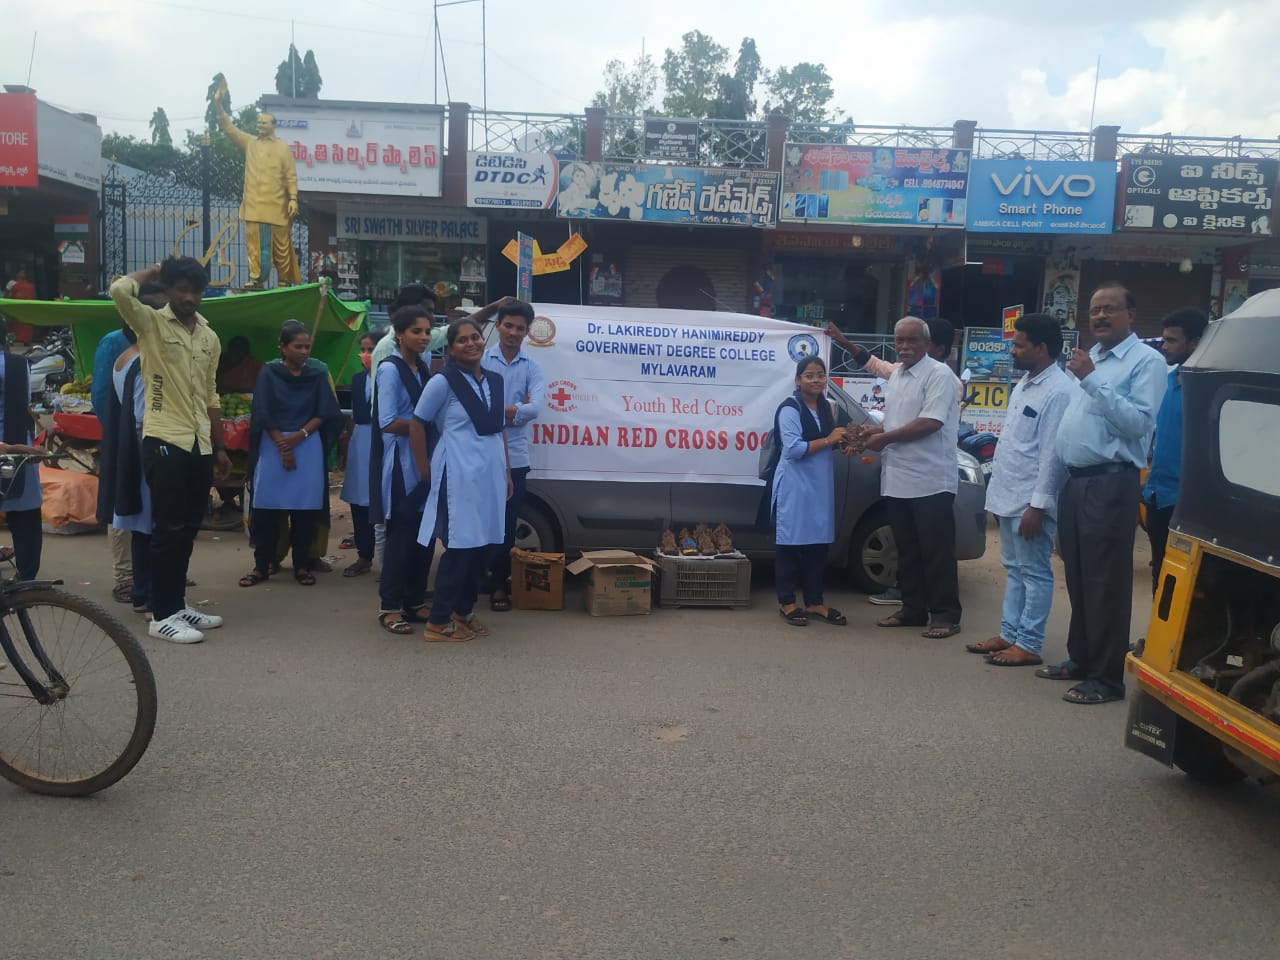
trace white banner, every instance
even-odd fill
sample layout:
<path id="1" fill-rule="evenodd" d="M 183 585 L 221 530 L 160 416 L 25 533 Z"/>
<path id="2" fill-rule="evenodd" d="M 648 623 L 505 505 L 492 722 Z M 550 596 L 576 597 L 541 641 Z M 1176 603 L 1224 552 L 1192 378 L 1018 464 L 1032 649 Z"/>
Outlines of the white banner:
<path id="1" fill-rule="evenodd" d="M 557 157 L 547 153 L 509 153 L 469 151 L 467 155 L 467 203 L 469 207 L 504 207 L 530 209 L 551 209 L 557 192 L 559 169 Z"/>
<path id="2" fill-rule="evenodd" d="M 530 426 L 532 467 L 536 478 L 666 482 L 693 481 L 758 485 L 759 450 L 780 401 L 793 392 L 796 361 L 806 355 L 828 356 L 829 340 L 821 329 L 748 315 L 698 311 L 535 304 L 536 317 L 524 348 L 543 368 L 545 387 L 543 409 Z"/>
<path id="3" fill-rule="evenodd" d="M 300 191 L 374 195 L 438 197 L 442 195 L 443 133 L 443 107 L 328 101 L 304 102 L 285 98 L 262 97 L 262 111 L 272 113 L 276 120 L 278 137 L 292 147 Z"/>
<path id="4" fill-rule="evenodd" d="M 102 134 L 97 124 L 39 101 L 37 108 L 38 133 L 37 137 L 39 175 L 88 189 L 100 190 L 102 165 L 101 146 Z"/>

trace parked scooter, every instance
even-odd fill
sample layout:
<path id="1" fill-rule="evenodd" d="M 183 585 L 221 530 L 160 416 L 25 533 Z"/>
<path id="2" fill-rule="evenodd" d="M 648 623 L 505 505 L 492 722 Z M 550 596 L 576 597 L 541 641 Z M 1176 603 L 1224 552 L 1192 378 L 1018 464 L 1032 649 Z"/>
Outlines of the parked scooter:
<path id="1" fill-rule="evenodd" d="M 74 347 L 69 329 L 60 328 L 54 330 L 41 342 L 32 346 L 25 356 L 30 369 L 30 390 L 33 403 L 43 401 L 50 392 L 56 393 L 62 385 L 72 381 L 75 376 Z"/>
<path id="2" fill-rule="evenodd" d="M 998 441 L 998 435 L 988 431 L 978 431 L 972 426 L 961 421 L 959 428 L 957 447 L 973 456 L 978 460 L 984 479 L 989 480 L 993 467 L 993 462 Z M 973 393 L 965 397 L 964 408 L 973 400 Z"/>

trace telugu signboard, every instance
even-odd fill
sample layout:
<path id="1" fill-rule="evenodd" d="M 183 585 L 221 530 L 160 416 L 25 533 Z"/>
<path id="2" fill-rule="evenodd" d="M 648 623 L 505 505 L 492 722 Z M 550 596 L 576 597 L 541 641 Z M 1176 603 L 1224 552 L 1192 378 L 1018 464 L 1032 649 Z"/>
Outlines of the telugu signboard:
<path id="1" fill-rule="evenodd" d="M 259 103 L 276 118 L 277 136 L 292 147 L 300 191 L 374 195 L 439 197 L 442 192 L 443 135 L 444 108 L 426 105 L 302 101 L 264 95 Z"/>
<path id="2" fill-rule="evenodd" d="M 483 244 L 488 240 L 485 218 L 460 212 L 428 210 L 406 210 L 402 208 L 359 206 L 339 203 L 336 210 L 337 236 L 342 239 L 422 243 L 440 243 Z"/>
<path id="3" fill-rule="evenodd" d="M 472 207 L 499 207 L 529 209 L 550 209 L 555 199 L 559 171 L 558 160 L 552 153 L 506 153 L 479 151 L 469 151 L 467 155 L 467 206 Z"/>
<path id="4" fill-rule="evenodd" d="M 1012 340 L 1005 339 L 1003 328 L 981 328 L 967 327 L 965 331 L 960 360 L 966 406 L 960 419 L 978 431 L 1000 434 L 1012 386 L 1022 374 L 1013 367 L 1010 350 Z M 1079 331 L 1063 329 L 1063 347 L 1059 362 L 1063 364 L 1070 353 L 1079 343 Z"/>
<path id="5" fill-rule="evenodd" d="M 1073 161 L 974 160 L 970 174 L 967 201 L 967 228 L 970 232 L 1060 234 L 1111 234 L 1115 202 L 1116 174 L 1115 164 Z"/>
<path id="6" fill-rule="evenodd" d="M 780 220 L 876 225 L 945 227 L 964 228 L 970 161 L 969 150 L 943 149 L 903 149 L 861 146 L 788 144 L 785 148 Z"/>
<path id="7" fill-rule="evenodd" d="M 1123 208 L 1122 229 L 1140 231 L 1170 231 L 1271 236 L 1273 228 L 1273 201 L 1280 172 L 1280 160 L 1221 159 L 1205 157 L 1130 156 L 1123 159 L 1121 174 Z"/>
<path id="8" fill-rule="evenodd" d="M 560 217 L 570 218 L 626 220 L 661 223 L 772 227 L 776 221 L 779 175 L 776 171 L 635 164 L 573 162 L 561 166 L 557 211 Z"/>
<path id="9" fill-rule="evenodd" d="M 649 159 L 695 161 L 698 159 L 699 124 L 697 120 L 674 120 L 659 118 L 645 119 L 643 132 L 644 144 L 644 157 Z"/>
<path id="10" fill-rule="evenodd" d="M 830 344 L 821 330 L 750 315 L 662 309 L 638 311 L 623 308 L 538 304 L 525 348 L 538 360 L 545 378 L 544 406 L 530 426 L 532 468 L 536 478 L 667 482 L 686 481 L 758 485 L 759 449 L 772 424 L 777 405 L 794 390 L 795 361 L 804 355 L 826 355 Z"/>
<path id="11" fill-rule="evenodd" d="M 34 94 L 18 93 L 0 93 L 0 186 L 33 187 L 38 186 L 38 172 L 37 100 Z"/>

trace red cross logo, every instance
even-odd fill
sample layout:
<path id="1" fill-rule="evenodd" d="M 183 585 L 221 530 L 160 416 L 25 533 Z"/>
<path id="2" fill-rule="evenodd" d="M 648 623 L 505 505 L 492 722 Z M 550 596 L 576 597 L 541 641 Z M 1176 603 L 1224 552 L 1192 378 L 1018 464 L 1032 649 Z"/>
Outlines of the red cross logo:
<path id="1" fill-rule="evenodd" d="M 551 394 L 551 399 L 555 401 L 557 406 L 563 407 L 573 396 L 561 386 L 555 393 Z"/>

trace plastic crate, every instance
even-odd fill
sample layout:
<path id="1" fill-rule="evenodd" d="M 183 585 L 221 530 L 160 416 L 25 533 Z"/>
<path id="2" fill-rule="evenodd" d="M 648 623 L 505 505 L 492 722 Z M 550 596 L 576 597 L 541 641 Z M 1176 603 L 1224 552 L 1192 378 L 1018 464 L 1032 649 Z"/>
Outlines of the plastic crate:
<path id="1" fill-rule="evenodd" d="M 745 607 L 750 606 L 751 562 L 745 557 L 707 558 L 677 557 L 656 553 L 659 570 L 658 607 L 704 606 Z"/>

